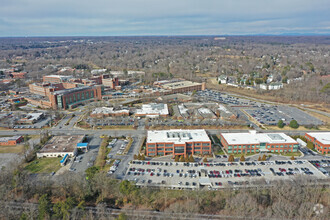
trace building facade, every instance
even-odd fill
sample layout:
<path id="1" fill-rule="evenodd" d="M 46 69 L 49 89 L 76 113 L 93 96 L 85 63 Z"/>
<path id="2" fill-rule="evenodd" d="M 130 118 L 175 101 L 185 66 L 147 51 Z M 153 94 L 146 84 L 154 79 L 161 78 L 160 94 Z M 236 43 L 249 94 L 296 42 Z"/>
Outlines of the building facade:
<path id="1" fill-rule="evenodd" d="M 70 157 L 77 155 L 78 151 L 78 145 L 81 146 L 81 145 L 85 146 L 87 144 L 80 144 L 78 143 L 83 143 L 84 137 L 84 135 L 68 136 L 69 135 L 65 136 L 55 136 L 50 139 L 37 153 L 37 158 L 44 157 L 64 157 L 65 155 L 72 156 Z"/>
<path id="2" fill-rule="evenodd" d="M 328 154 L 330 151 L 330 132 L 317 132 L 315 133 L 306 133 L 305 136 L 307 140 L 312 142 L 314 145 L 316 150 L 322 154 Z"/>
<path id="3" fill-rule="evenodd" d="M 298 151 L 299 144 L 294 139 L 283 133 L 256 133 L 256 131 L 251 131 L 248 133 L 220 133 L 220 140 L 222 145 L 229 154 L 257 153 L 262 152 L 277 153 L 294 152 Z"/>
<path id="4" fill-rule="evenodd" d="M 23 136 L 13 136 L 11 137 L 4 137 L 0 138 L 0 146 L 13 146 L 18 144 L 24 141 L 24 140 Z"/>
<path id="5" fill-rule="evenodd" d="M 146 156 L 159 156 L 172 155 L 173 157 L 177 156 L 200 155 L 211 155 L 211 142 L 205 130 L 183 130 L 168 130 L 148 131 L 147 139 L 146 144 Z"/>
<path id="6" fill-rule="evenodd" d="M 96 85 L 98 86 L 86 86 L 78 87 L 70 89 L 62 90 L 51 93 L 49 98 L 53 108 L 56 109 L 68 109 L 73 108 L 81 104 L 92 101 L 101 100 L 102 98 L 102 86 Z"/>

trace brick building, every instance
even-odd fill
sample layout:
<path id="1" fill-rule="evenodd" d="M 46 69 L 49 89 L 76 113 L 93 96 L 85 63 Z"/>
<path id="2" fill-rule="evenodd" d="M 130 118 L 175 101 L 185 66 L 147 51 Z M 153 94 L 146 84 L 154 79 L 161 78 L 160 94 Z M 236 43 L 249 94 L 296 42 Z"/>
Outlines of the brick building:
<path id="1" fill-rule="evenodd" d="M 330 132 L 316 132 L 314 133 L 306 133 L 305 136 L 307 140 L 312 142 L 314 145 L 316 150 L 322 154 L 328 154 L 330 151 Z"/>
<path id="2" fill-rule="evenodd" d="M 0 140 L 0 146 L 13 146 L 18 144 L 24 141 L 24 140 L 23 136 L 13 136 L 11 137 L 1 137 Z"/>
<path id="3" fill-rule="evenodd" d="M 247 133 L 220 133 L 220 140 L 222 145 L 226 150 L 229 154 L 234 153 L 234 154 L 247 153 L 271 152 L 278 153 L 293 152 L 297 152 L 299 144 L 293 139 L 287 135 L 283 133 L 256 133 L 256 131 L 251 131 Z"/>
<path id="4" fill-rule="evenodd" d="M 10 77 L 14 79 L 24 79 L 27 73 L 28 72 L 13 72 L 9 74 Z"/>
<path id="5" fill-rule="evenodd" d="M 195 155 L 211 155 L 211 142 L 205 130 L 177 130 L 166 130 L 148 131 L 146 143 L 146 156 L 156 156 L 173 155 L 173 157 L 177 155 L 179 156 Z"/>
<path id="6" fill-rule="evenodd" d="M 92 101 L 101 100 L 102 98 L 102 86 L 98 85 L 96 86 L 85 86 L 68 89 L 52 92 L 50 95 L 50 102 L 52 103 L 52 107 L 55 109 L 66 109 L 73 108 L 81 104 Z"/>

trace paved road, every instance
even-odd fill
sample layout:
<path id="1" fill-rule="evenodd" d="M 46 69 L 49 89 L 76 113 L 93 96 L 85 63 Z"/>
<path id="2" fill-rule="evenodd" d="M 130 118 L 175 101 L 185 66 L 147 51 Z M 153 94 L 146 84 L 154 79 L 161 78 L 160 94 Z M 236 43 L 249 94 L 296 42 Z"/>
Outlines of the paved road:
<path id="1" fill-rule="evenodd" d="M 105 134 L 113 136 L 137 136 L 144 135 L 146 134 L 146 130 L 92 130 L 74 129 L 75 128 L 70 129 L 64 128 L 60 129 L 54 128 L 52 129 L 48 129 L 48 130 L 51 134 L 58 135 L 81 135 L 85 134 L 94 135 L 100 135 Z M 27 130 L 29 129 L 21 130 L 18 129 L 15 133 L 14 130 L 0 130 L 0 135 L 23 135 L 27 134 L 32 135 L 38 135 L 44 129 L 35 129 Z M 268 132 L 281 133 L 285 133 L 289 135 L 303 135 L 307 132 L 312 132 L 309 130 L 295 130 L 297 131 L 291 130 L 262 130 L 259 132 Z M 206 131 L 210 134 L 219 134 L 220 132 L 224 133 L 235 132 L 246 132 L 249 130 L 245 129 L 234 130 L 226 129 L 206 129 Z M 321 132 L 323 131 L 319 131 L 317 132 Z"/>

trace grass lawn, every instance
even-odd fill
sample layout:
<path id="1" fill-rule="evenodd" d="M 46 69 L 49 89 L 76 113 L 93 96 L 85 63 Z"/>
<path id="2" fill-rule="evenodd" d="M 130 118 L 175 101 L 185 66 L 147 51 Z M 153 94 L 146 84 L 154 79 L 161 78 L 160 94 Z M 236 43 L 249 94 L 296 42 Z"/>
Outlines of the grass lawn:
<path id="1" fill-rule="evenodd" d="M 61 162 L 62 157 L 57 157 L 55 158 L 43 158 L 37 159 L 29 163 L 25 168 L 27 170 L 32 173 L 49 173 L 58 171 L 61 167 L 60 160 Z"/>
<path id="2" fill-rule="evenodd" d="M 302 155 L 299 151 L 297 152 L 292 152 L 281 154 L 278 155 L 285 156 L 301 156 Z"/>
<path id="3" fill-rule="evenodd" d="M 24 149 L 24 145 L 18 145 L 14 146 L 0 146 L 0 153 L 22 153 Z"/>
<path id="4" fill-rule="evenodd" d="M 109 140 L 110 140 L 108 136 L 105 136 L 102 141 L 99 149 L 97 157 L 95 162 L 95 166 L 97 166 L 101 168 L 102 169 L 105 164 L 105 162 L 107 154 L 107 146 L 109 142 Z"/>

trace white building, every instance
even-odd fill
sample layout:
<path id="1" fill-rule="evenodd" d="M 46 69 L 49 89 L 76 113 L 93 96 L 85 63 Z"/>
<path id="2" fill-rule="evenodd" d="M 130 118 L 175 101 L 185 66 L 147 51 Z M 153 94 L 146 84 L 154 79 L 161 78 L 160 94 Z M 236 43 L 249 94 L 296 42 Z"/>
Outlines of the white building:
<path id="1" fill-rule="evenodd" d="M 268 85 L 266 84 L 260 84 L 259 87 L 260 85 L 260 89 L 267 90 L 268 89 Z"/>
<path id="2" fill-rule="evenodd" d="M 283 88 L 283 83 L 270 83 L 268 87 L 269 90 L 278 90 L 282 88 Z"/>
<path id="3" fill-rule="evenodd" d="M 68 136 L 55 136 L 50 139 L 38 153 L 37 151 L 37 156 L 38 158 L 43 157 L 63 157 L 67 154 L 72 157 L 73 156 L 77 155 L 78 151 L 77 145 L 78 143 L 82 143 L 84 138 L 84 135 L 70 136 L 66 135 Z"/>
<path id="4" fill-rule="evenodd" d="M 222 84 L 227 84 L 228 78 L 226 75 L 220 75 L 220 77 L 219 75 L 217 79 L 218 81 L 219 82 Z"/>
<path id="5" fill-rule="evenodd" d="M 136 116 L 144 116 L 151 117 L 168 116 L 169 114 L 168 108 L 167 104 L 159 103 L 160 104 L 153 103 L 149 103 L 151 104 L 143 104 L 141 109 L 137 109 L 135 115 Z"/>

